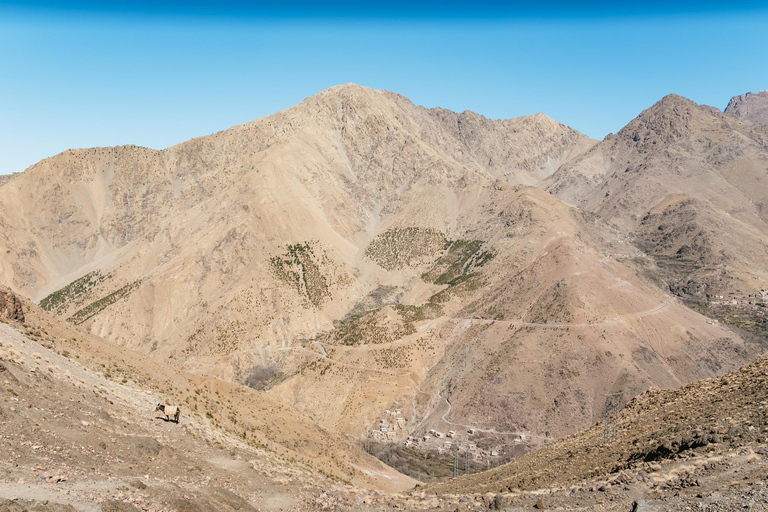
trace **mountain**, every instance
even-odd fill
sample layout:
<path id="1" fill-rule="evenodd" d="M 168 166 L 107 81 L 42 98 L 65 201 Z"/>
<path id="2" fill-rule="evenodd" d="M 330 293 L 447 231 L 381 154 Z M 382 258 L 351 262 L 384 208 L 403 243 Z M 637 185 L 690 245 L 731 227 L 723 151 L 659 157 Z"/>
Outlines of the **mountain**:
<path id="1" fill-rule="evenodd" d="M 436 183 L 459 190 L 483 180 L 501 176 L 515 183 L 535 183 L 592 141 L 578 133 L 541 115 L 506 121 L 491 121 L 471 113 L 458 114 L 416 107 L 399 95 L 348 85 L 330 89 L 285 112 L 159 152 L 134 146 L 69 151 L 44 161 L 3 184 L 2 207 L 9 215 L 3 219 L 3 281 L 38 300 L 89 273 L 112 265 L 118 267 L 137 265 L 122 282 L 117 274 L 100 278 L 124 286 L 150 275 L 154 281 L 170 267 L 187 266 L 198 281 L 207 281 L 210 270 L 224 275 L 253 272 L 252 266 L 260 266 L 259 275 L 268 275 L 269 259 L 282 247 L 314 239 L 338 252 L 337 280 L 346 284 L 358 246 L 369 241 L 406 201 Z M 163 338 L 178 330 L 171 317 L 155 309 L 153 323 L 130 333 L 133 339 Z M 325 288 L 347 286 L 330 282 L 317 289 L 302 290 L 303 299 L 314 305 L 328 302 Z M 83 301 L 46 302 L 61 314 L 74 314 Z M 186 285 L 174 285 L 187 308 L 209 300 L 190 301 Z M 445 231 L 450 218 L 421 220 L 422 224 L 436 223 Z M 141 251 L 141 263 L 132 257 Z"/>
<path id="2" fill-rule="evenodd" d="M 760 125 L 768 125 L 768 90 L 755 93 L 748 93 L 731 98 L 724 112 L 732 115 L 744 121 L 748 121 Z"/>
<path id="3" fill-rule="evenodd" d="M 471 272 L 452 274 L 468 264 L 475 253 L 463 256 L 451 254 L 451 248 L 421 274 L 423 280 L 454 282 L 416 305 L 403 302 L 364 313 L 305 344 L 306 351 L 294 351 L 282 363 L 287 373 L 296 375 L 271 390 L 324 426 L 362 436 L 384 416 L 370 416 L 375 411 L 400 409 L 410 432 L 456 430 L 464 440 L 468 429 L 478 429 L 476 441 L 487 446 L 477 457 L 501 443 L 503 456 L 509 456 L 521 449 L 589 426 L 602 411 L 603 394 L 622 388 L 634 394 L 654 385 L 674 388 L 701 375 L 715 375 L 749 358 L 754 348 L 729 331 L 690 310 L 616 260 L 595 249 L 602 228 L 584 223 L 577 213 L 535 188 L 516 189 L 503 187 L 478 204 L 479 216 L 494 221 L 470 232 L 480 239 L 490 238 L 494 257 Z M 444 442 L 432 437 L 416 445 L 425 449 L 436 449 Z M 317 353 L 308 366 L 306 349 Z"/>
<path id="4" fill-rule="evenodd" d="M 602 413 L 605 393 L 622 390 L 631 397 L 653 386 L 673 387 L 738 368 L 762 350 L 759 342 L 715 322 L 670 295 L 656 264 L 686 245 L 684 263 L 697 266 L 691 280 L 720 264 L 712 282 L 763 283 L 764 265 L 761 174 L 763 128 L 670 96 L 614 136 L 599 143 L 540 114 L 506 121 L 419 107 L 397 94 L 348 84 L 329 89 L 283 112 L 160 151 L 133 146 L 72 150 L 48 159 L 0 184 L 0 281 L 60 319 L 193 377 L 258 388 L 261 396 L 297 415 L 292 421 L 346 438 L 385 443 L 402 470 L 417 479 L 444 478 L 420 462 L 421 454 L 445 458 L 445 434 L 475 445 L 474 463 L 498 462 L 591 426 Z M 702 157 L 704 132 L 728 136 Z M 669 181 L 671 155 L 684 166 L 678 179 Z M 741 211 L 721 208 L 750 199 Z M 702 181 L 705 173 L 718 188 L 712 192 Z M 672 183 L 678 189 L 685 197 L 664 192 Z"/>
<path id="5" fill-rule="evenodd" d="M 546 180 L 546 190 L 571 204 L 594 214 L 621 232 L 649 257 L 641 263 L 653 278 L 666 282 L 672 292 L 707 314 L 740 326 L 765 339 L 766 325 L 759 309 L 748 304 L 765 288 L 768 239 L 768 133 L 767 128 L 671 94 L 642 113 L 618 133 L 611 135 L 578 158 L 564 165 Z M 740 307 L 724 310 L 721 304 L 732 301 Z M 739 110 L 740 100 L 731 100 L 732 111 Z"/>

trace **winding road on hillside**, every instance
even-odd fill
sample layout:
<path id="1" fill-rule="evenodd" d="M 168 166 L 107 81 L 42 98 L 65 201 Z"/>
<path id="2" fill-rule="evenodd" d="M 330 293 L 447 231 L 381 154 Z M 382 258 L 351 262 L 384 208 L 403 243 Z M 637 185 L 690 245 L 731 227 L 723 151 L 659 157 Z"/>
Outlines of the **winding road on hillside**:
<path id="1" fill-rule="evenodd" d="M 632 318 L 640 318 L 658 313 L 675 301 L 675 297 L 669 297 L 665 302 L 651 309 L 639 312 L 624 315 L 610 319 L 595 322 L 579 323 L 572 323 L 552 322 L 545 323 L 525 322 L 521 320 L 504 320 L 490 319 L 471 317 L 441 317 L 442 319 L 463 320 L 475 321 L 481 323 L 496 323 L 529 327 L 550 328 L 555 327 L 559 328 L 566 327 L 590 327 L 611 324 Z"/>
<path id="2" fill-rule="evenodd" d="M 395 341 L 386 343 L 358 345 L 336 345 L 312 340 L 312 345 L 317 348 L 317 352 L 298 346 L 281 347 L 276 350 L 282 351 L 297 350 L 350 367 L 354 366 L 329 358 L 325 347 L 351 351 L 356 350 L 377 350 L 406 344 L 420 338 L 434 326 L 452 320 L 511 325 L 542 328 L 589 327 L 612 324 L 632 318 L 641 318 L 658 313 L 675 301 L 675 297 L 669 297 L 665 302 L 651 309 L 596 322 L 580 323 L 563 323 L 559 322 L 545 323 L 525 322 L 521 320 L 504 320 L 470 317 L 454 317 L 444 316 L 429 321 L 419 326 L 417 332 Z M 208 356 L 207 359 L 221 360 L 248 353 L 252 353 L 263 350 L 263 348 L 249 348 L 218 356 Z M 206 366 L 210 368 L 216 368 L 221 365 L 199 360 L 195 357 L 191 357 L 185 362 Z M 358 367 L 370 371 L 383 371 L 370 368 Z"/>
<path id="3" fill-rule="evenodd" d="M 452 422 L 445 417 L 451 412 L 452 405 L 451 407 L 450 401 L 439 393 L 435 394 L 435 396 L 444 401 L 447 406 L 447 411 L 442 415 L 440 419 L 447 424 L 468 429 L 473 429 L 477 431 L 496 434 L 499 435 L 514 435 L 532 437 L 543 439 L 547 439 L 548 437 L 524 432 L 498 431 L 494 429 L 488 429 L 480 428 L 472 425 L 468 425 Z"/>
<path id="4" fill-rule="evenodd" d="M 525 436 L 543 439 L 547 439 L 546 436 L 542 436 L 537 434 L 532 434 L 528 432 L 510 431 L 498 431 L 492 428 L 488 429 L 482 428 L 472 425 L 462 424 L 450 421 L 446 418 L 450 412 L 452 407 L 450 401 L 439 393 L 428 393 L 421 390 L 419 386 L 416 386 L 412 399 L 412 415 L 411 422 L 415 424 L 416 394 L 423 394 L 436 399 L 441 400 L 446 404 L 447 410 L 439 419 L 447 425 L 464 428 L 468 430 L 472 429 L 476 431 L 500 435 L 512 435 L 521 437 Z M 436 411 L 428 409 L 422 418 L 420 422 L 411 429 L 412 432 L 420 428 L 427 419 Z"/>
<path id="5" fill-rule="evenodd" d="M 396 371 L 359 366 L 336 360 L 328 356 L 326 347 L 348 351 L 385 349 L 410 343 L 424 336 L 433 327 L 449 321 L 460 321 L 476 323 L 502 324 L 520 326 L 540 328 L 589 327 L 616 323 L 632 318 L 641 318 L 658 313 L 675 301 L 674 297 L 669 297 L 665 302 L 651 309 L 596 322 L 582 323 L 544 323 L 524 322 L 520 320 L 503 320 L 463 317 L 451 317 L 445 316 L 430 320 L 418 326 L 416 332 L 396 341 L 378 344 L 357 345 L 335 345 L 312 340 L 311 345 L 315 347 L 317 351 L 298 346 L 282 347 L 276 350 L 282 351 L 295 350 L 303 352 L 333 364 L 365 372 L 374 372 L 402 376 L 413 376 L 413 372 L 407 371 Z M 447 418 L 452 408 L 450 401 L 439 393 L 426 393 L 416 384 L 412 399 L 412 423 L 415 423 L 416 399 L 417 394 L 424 394 L 445 403 L 447 409 L 439 419 L 447 425 L 498 435 L 509 435 L 535 437 L 541 439 L 548 439 L 544 436 L 525 432 L 498 431 L 492 428 L 485 428 L 453 422 Z M 262 351 L 261 347 L 243 350 L 220 356 L 213 356 L 216 361 L 251 352 Z M 205 366 L 211 369 L 219 368 L 221 363 L 211 363 L 197 360 L 193 357 L 188 359 L 187 363 Z M 420 422 L 414 429 L 422 425 L 435 411 L 427 410 Z"/>

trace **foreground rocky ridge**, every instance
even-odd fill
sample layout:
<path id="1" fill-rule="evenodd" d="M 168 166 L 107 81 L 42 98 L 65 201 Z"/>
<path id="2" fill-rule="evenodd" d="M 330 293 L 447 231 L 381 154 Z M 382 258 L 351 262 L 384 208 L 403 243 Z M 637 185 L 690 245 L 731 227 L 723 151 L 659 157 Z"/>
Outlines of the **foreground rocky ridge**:
<path id="1" fill-rule="evenodd" d="M 736 510 L 742 508 L 768 509 L 768 490 L 764 481 L 768 474 L 768 359 L 763 357 L 739 370 L 721 377 L 692 383 L 675 390 L 651 390 L 631 400 L 619 413 L 617 440 L 606 445 L 604 423 L 550 446 L 518 458 L 506 465 L 479 474 L 466 476 L 426 489 L 431 493 L 459 495 L 468 492 L 490 493 L 496 504 L 490 508 L 504 509 L 544 503 L 549 508 L 578 506 L 603 510 L 629 510 L 633 501 L 650 510 L 679 510 L 695 504 L 717 510 Z"/>
<path id="2" fill-rule="evenodd" d="M 123 494 L 132 478 L 160 486 L 154 495 L 126 493 L 135 499 L 143 497 L 157 511 L 174 500 L 190 496 L 208 510 L 228 510 L 226 492 L 235 492 L 241 499 L 253 501 L 253 488 L 269 489 L 276 501 L 274 509 L 306 506 L 322 489 L 372 488 L 389 490 L 410 488 L 415 482 L 394 472 L 347 441 L 321 429 L 254 390 L 211 379 L 202 380 L 109 343 L 61 322 L 26 302 L 26 323 L 13 321 L 0 324 L 0 378 L 3 466 L 0 476 L 2 495 L 34 498 L 57 489 L 48 485 L 66 480 L 86 502 Z M 178 425 L 153 410 L 158 402 L 181 405 L 182 415 Z M 308 492 L 283 492 L 281 486 L 299 485 Z"/>
<path id="3" fill-rule="evenodd" d="M 673 390 L 650 390 L 632 399 L 621 409 L 618 422 L 618 440 L 606 444 L 604 422 L 551 446 L 523 456 L 506 465 L 481 474 L 468 476 L 434 488 L 437 490 L 456 489 L 499 492 L 578 484 L 595 478 L 614 479 L 621 473 L 643 470 L 655 463 L 691 456 L 695 458 L 718 451 L 732 451 L 748 446 L 764 446 L 768 439 L 768 359 L 764 357 L 738 370 L 720 377 L 695 382 Z"/>

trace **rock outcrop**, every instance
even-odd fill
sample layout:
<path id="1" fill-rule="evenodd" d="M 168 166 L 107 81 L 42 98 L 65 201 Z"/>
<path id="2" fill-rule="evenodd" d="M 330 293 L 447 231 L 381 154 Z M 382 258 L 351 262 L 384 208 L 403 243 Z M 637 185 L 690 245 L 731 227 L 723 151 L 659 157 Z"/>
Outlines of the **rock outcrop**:
<path id="1" fill-rule="evenodd" d="M 742 120 L 748 121 L 760 125 L 768 125 L 768 89 L 757 93 L 748 93 L 732 97 L 725 110 L 725 113 L 730 114 Z"/>
<path id="2" fill-rule="evenodd" d="M 0 288 L 0 319 L 17 321 L 20 322 L 24 322 L 25 318 L 22 303 L 16 296 L 14 293 L 6 289 Z"/>

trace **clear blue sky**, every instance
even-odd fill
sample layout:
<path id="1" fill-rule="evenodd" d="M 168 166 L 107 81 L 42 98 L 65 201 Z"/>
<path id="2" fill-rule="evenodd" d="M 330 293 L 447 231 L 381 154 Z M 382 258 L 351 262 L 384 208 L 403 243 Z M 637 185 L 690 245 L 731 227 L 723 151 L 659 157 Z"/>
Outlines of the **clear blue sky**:
<path id="1" fill-rule="evenodd" d="M 606 2 L 558 2 L 527 4 L 480 2 L 389 2 L 385 4 L 354 2 L 241 2 L 226 0 L 212 4 L 193 0 L 184 3 L 143 1 L 106 2 L 0 1 L 0 174 L 15 172 L 68 148 L 136 144 L 159 149 L 279 111 L 332 85 L 349 82 L 397 92 L 424 106 L 474 111 L 496 119 L 542 112 L 597 139 L 616 131 L 667 93 L 676 93 L 722 109 L 732 95 L 768 88 L 768 3 L 743 1 L 735 9 L 716 2 L 636 2 L 625 7 Z"/>

